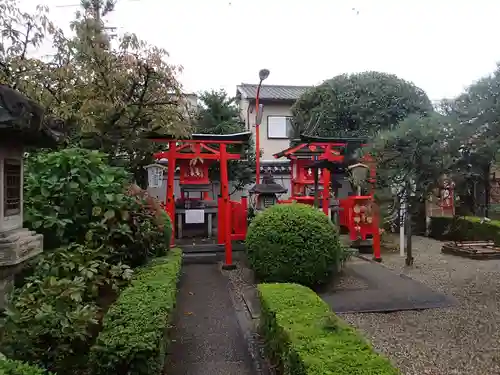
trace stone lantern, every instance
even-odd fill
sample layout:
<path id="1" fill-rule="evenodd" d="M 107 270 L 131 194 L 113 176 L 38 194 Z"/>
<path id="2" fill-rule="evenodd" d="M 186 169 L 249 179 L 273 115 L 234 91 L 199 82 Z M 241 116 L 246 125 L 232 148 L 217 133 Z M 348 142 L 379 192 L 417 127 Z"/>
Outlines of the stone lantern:
<path id="1" fill-rule="evenodd" d="M 249 191 L 250 194 L 257 194 L 256 211 L 261 211 L 277 203 L 278 199 L 276 195 L 285 193 L 288 191 L 285 187 L 275 182 L 273 177 L 270 172 L 266 172 L 263 176 L 261 184 L 255 184 Z"/>
<path id="2" fill-rule="evenodd" d="M 43 248 L 43 236 L 23 227 L 23 153 L 34 147 L 53 147 L 62 135 L 48 126 L 49 121 L 43 121 L 44 110 L 38 105 L 18 92 L 5 85 L 0 85 L 0 310 L 4 304 L 4 295 L 13 278 L 14 274 L 19 270 L 22 263 L 42 252 Z"/>
<path id="3" fill-rule="evenodd" d="M 161 188 L 163 185 L 163 180 L 164 170 L 166 169 L 163 165 L 157 164 L 152 164 L 144 167 L 147 171 L 148 175 L 148 188 Z"/>
<path id="4" fill-rule="evenodd" d="M 357 163 L 347 167 L 349 175 L 349 180 L 351 184 L 353 191 L 354 195 L 360 196 L 365 194 L 368 182 L 369 172 L 370 172 L 369 167 L 365 164 L 361 163 Z"/>

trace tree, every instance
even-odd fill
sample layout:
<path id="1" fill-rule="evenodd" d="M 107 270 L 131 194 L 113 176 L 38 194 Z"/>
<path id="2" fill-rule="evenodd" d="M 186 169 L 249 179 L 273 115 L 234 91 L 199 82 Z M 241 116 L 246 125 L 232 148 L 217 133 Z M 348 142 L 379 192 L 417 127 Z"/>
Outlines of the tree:
<path id="1" fill-rule="evenodd" d="M 73 144 L 106 152 L 113 163 L 126 166 L 140 183 L 145 180 L 144 166 L 152 161 L 152 154 L 157 146 L 142 138 L 142 134 L 151 130 L 159 130 L 176 135 L 184 135 L 190 133 L 182 107 L 183 97 L 177 77 L 180 67 L 166 63 L 167 52 L 138 39 L 135 34 L 127 34 L 114 41 L 106 33 L 101 16 L 114 9 L 114 1 L 82 1 L 83 12 L 79 12 L 71 25 L 74 36 L 68 37 L 48 21 L 45 8 L 38 8 L 36 15 L 27 15 L 20 11 L 16 0 L 6 0 L 0 20 L 1 35 L 9 35 L 9 40 L 0 45 L 0 58 L 2 71 L 0 78 L 42 104 L 49 113 L 63 120 Z M 43 39 L 53 42 L 55 54 L 45 61 L 28 58 L 26 52 L 30 46 L 38 46 Z"/>
<path id="2" fill-rule="evenodd" d="M 314 128 L 318 135 L 342 137 L 363 136 L 371 135 L 394 126 L 411 114 L 419 114 L 424 115 L 433 111 L 431 103 L 424 91 L 413 84 L 390 74 L 370 71 L 356 74 L 343 74 L 326 81 L 302 95 L 293 106 L 292 111 L 294 119 L 294 131 L 296 135 Z"/>
<path id="3" fill-rule="evenodd" d="M 225 90 L 213 91 L 203 92 L 200 96 L 200 104 L 196 116 L 195 131 L 204 134 L 227 134 L 245 132 L 245 124 L 240 119 L 239 109 L 235 104 L 235 98 L 230 97 Z M 254 181 L 255 163 L 255 149 L 253 143 L 246 148 L 245 160 L 233 160 L 229 161 L 228 166 L 229 179 L 233 182 L 233 193 L 241 189 Z M 220 174 L 219 165 L 213 167 L 211 171 L 213 180 L 219 180 Z"/>
<path id="4" fill-rule="evenodd" d="M 461 179 L 457 179 L 457 186 L 460 196 L 464 197 L 463 202 L 468 213 L 488 215 L 490 180 L 490 165 L 496 161 L 500 143 L 500 66 L 497 65 L 496 70 L 491 74 L 470 85 L 463 93 L 453 100 L 446 100 L 441 103 L 441 110 L 455 122 L 460 124 L 461 157 L 457 166 L 457 170 L 461 171 Z M 484 199 L 478 204 L 477 199 L 478 191 L 484 193 Z M 477 205 L 484 206 L 484 211 L 480 213 L 476 211 Z"/>
<path id="5" fill-rule="evenodd" d="M 195 128 L 197 132 L 205 134 L 230 134 L 245 131 L 244 123 L 240 119 L 239 109 L 235 103 L 235 98 L 230 97 L 225 90 L 216 90 L 202 92 L 199 97 L 200 105 L 196 117 L 196 123 Z"/>
<path id="6" fill-rule="evenodd" d="M 45 89 L 46 80 L 38 80 L 46 71 L 48 65 L 41 60 L 30 58 L 28 54 L 29 48 L 38 48 L 43 41 L 55 34 L 55 27 L 49 20 L 47 16 L 47 7 L 38 6 L 33 14 L 22 12 L 19 8 L 17 0 L 3 0 L 0 4 L 0 82 L 20 91 L 32 99 L 44 103 L 47 99 Z"/>
<path id="7" fill-rule="evenodd" d="M 381 187 L 397 188 L 400 200 L 404 199 L 407 210 L 406 224 L 407 228 L 407 265 L 413 265 L 411 238 L 411 216 L 417 212 L 420 205 L 426 202 L 445 175 L 450 175 L 454 172 L 459 154 L 459 128 L 453 124 L 447 116 L 435 113 L 430 116 L 424 116 L 412 115 L 392 129 L 380 132 L 368 150 L 375 158 L 377 163 L 378 182 Z"/>

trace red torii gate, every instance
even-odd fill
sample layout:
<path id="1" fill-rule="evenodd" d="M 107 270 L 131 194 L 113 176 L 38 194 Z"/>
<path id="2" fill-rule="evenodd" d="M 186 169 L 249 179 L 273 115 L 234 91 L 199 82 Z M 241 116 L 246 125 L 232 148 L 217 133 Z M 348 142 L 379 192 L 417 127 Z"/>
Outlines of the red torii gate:
<path id="1" fill-rule="evenodd" d="M 237 144 L 241 145 L 248 144 L 251 136 L 251 132 L 238 133 L 223 135 L 201 134 L 192 134 L 189 139 L 177 139 L 169 135 L 153 134 L 148 135 L 147 138 L 156 143 L 168 143 L 168 150 L 163 152 L 158 152 L 153 155 L 155 159 L 168 159 L 168 165 L 165 208 L 170 217 L 172 223 L 172 227 L 175 228 L 175 213 L 174 184 L 176 165 L 177 160 L 190 162 L 188 161 L 198 159 L 216 161 L 220 162 L 221 199 L 219 199 L 218 214 L 218 223 L 223 225 L 221 229 L 219 224 L 218 230 L 224 233 L 218 237 L 224 239 L 225 255 L 224 269 L 233 269 L 235 266 L 232 261 L 232 242 L 231 203 L 229 199 L 229 189 L 228 160 L 241 160 L 241 154 L 232 153 L 228 151 L 228 146 Z M 172 232 L 172 246 L 175 241 L 175 229 Z"/>

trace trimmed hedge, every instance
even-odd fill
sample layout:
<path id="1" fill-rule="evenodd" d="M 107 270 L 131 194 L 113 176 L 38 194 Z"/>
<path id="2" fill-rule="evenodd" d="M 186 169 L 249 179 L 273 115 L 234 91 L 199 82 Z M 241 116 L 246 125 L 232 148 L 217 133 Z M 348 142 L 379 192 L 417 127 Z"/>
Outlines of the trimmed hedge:
<path id="1" fill-rule="evenodd" d="M 444 241 L 470 241 L 493 240 L 495 244 L 500 245 L 500 221 L 494 220 L 487 222 L 481 222 L 482 219 L 477 217 L 460 217 L 431 217 L 429 237 Z"/>
<path id="2" fill-rule="evenodd" d="M 180 275 L 182 259 L 182 252 L 178 249 L 172 249 L 166 257 L 156 259 L 149 265 L 138 271 L 130 286 L 123 291 L 107 313 L 103 320 L 103 328 L 98 337 L 96 343 L 91 349 L 90 362 L 92 373 L 97 375 L 112 374 L 158 375 L 162 373 L 168 343 L 167 330 L 172 317 L 176 302 L 177 286 Z"/>
<path id="3" fill-rule="evenodd" d="M 269 207 L 254 218 L 249 226 L 245 242 L 248 260 L 258 279 L 263 282 L 288 282 L 311 286 L 316 286 L 327 282 L 340 265 L 341 251 L 341 246 L 337 230 L 329 218 L 317 209 L 308 205 L 295 203 L 291 204 L 280 204 Z"/>
<path id="4" fill-rule="evenodd" d="M 266 342 L 266 351 L 273 362 L 281 371 L 281 375 L 395 375 L 399 373 L 386 358 L 376 353 L 370 345 L 352 328 L 335 315 L 324 301 L 309 288 L 296 284 L 260 284 L 258 288 L 262 309 L 261 330 Z"/>
<path id="5" fill-rule="evenodd" d="M 0 353 L 0 374 L 3 375 L 52 375 L 52 374 L 43 369 L 19 361 L 7 359 L 2 359 Z"/>

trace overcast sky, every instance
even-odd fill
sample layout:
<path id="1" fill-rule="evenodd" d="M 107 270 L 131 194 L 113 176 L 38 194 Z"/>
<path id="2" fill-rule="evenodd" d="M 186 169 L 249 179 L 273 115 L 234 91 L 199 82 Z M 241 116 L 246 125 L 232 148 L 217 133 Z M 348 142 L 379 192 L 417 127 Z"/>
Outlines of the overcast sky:
<path id="1" fill-rule="evenodd" d="M 498 45 L 498 18 L 500 14 L 500 1 L 490 0 L 459 1 L 443 0 L 192 0 L 119 0 L 115 12 L 107 18 L 108 26 L 117 26 L 119 33 L 134 32 L 147 41 L 167 49 L 170 53 L 172 62 L 183 65 L 184 71 L 180 78 L 187 92 L 223 88 L 234 94 L 237 83 L 256 83 L 259 69 L 268 68 L 271 72 L 266 84 L 313 85 L 338 74 L 372 70 L 394 73 L 424 89 L 433 100 L 456 96 L 471 82 L 493 71 L 500 56 Z M 45 0 L 44 4 L 51 6 L 51 18 L 61 27 L 66 28 L 74 13 L 79 0 Z M 31 8 L 41 0 L 20 0 L 24 7 Z"/>

